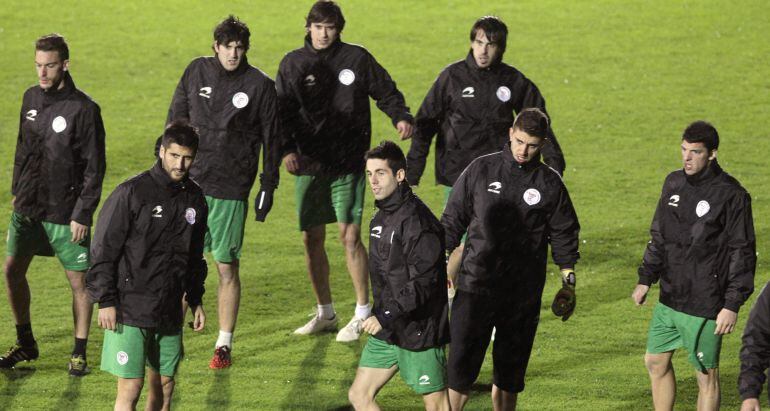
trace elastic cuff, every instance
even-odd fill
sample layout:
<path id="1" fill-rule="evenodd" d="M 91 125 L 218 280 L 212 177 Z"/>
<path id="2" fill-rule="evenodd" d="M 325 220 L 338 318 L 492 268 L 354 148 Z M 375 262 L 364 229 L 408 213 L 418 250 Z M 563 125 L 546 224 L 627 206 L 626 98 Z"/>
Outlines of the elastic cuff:
<path id="1" fill-rule="evenodd" d="M 723 308 L 725 308 L 736 313 L 739 311 L 741 304 L 740 302 L 728 300 L 727 302 L 726 300 Z"/>
<path id="2" fill-rule="evenodd" d="M 112 307 L 116 306 L 116 302 L 113 300 L 109 300 L 107 301 L 99 302 L 99 309 Z"/>

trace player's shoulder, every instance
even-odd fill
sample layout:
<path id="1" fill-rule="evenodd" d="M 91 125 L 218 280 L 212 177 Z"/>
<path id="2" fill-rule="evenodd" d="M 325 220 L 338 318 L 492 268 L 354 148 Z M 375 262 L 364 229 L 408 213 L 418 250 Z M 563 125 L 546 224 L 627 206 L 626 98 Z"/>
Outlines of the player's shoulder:
<path id="1" fill-rule="evenodd" d="M 540 162 L 538 165 L 538 169 L 544 180 L 548 184 L 553 184 L 564 185 L 564 181 L 560 173 L 553 168 L 548 165 L 544 163 Z"/>
<path id="2" fill-rule="evenodd" d="M 715 184 L 721 189 L 734 195 L 747 195 L 748 192 L 741 184 L 737 179 L 725 171 L 722 171 L 719 175 L 715 180 Z"/>
<path id="3" fill-rule="evenodd" d="M 347 55 L 354 56 L 371 56 L 371 53 L 363 45 L 352 43 L 348 43 L 340 41 L 339 48 L 340 48 L 339 52 Z"/>

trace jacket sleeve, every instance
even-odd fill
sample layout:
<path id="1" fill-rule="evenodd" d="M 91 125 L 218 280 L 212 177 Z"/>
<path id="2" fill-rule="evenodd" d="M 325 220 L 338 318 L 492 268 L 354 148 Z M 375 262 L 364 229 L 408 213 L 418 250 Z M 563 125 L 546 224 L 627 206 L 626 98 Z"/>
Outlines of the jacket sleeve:
<path id="1" fill-rule="evenodd" d="M 750 196 L 747 192 L 743 192 L 735 197 L 731 203 L 727 215 L 726 225 L 728 237 L 727 243 L 729 262 L 729 267 L 724 307 L 737 313 L 741 306 L 749 297 L 752 293 L 754 288 L 754 280 L 756 265 L 756 246 Z"/>
<path id="2" fill-rule="evenodd" d="M 754 398 L 759 398 L 763 385 L 766 380 L 765 372 L 770 366 L 770 293 L 766 284 L 749 315 L 743 335 L 740 356 L 741 365 L 738 381 L 738 387 L 741 399 Z"/>
<path id="3" fill-rule="evenodd" d="M 108 197 L 100 212 L 90 252 L 92 264 L 86 275 L 86 286 L 92 300 L 99 304 L 99 308 L 103 308 L 115 306 L 118 300 L 118 291 L 117 286 L 119 274 L 118 269 L 119 262 L 122 256 L 131 225 L 130 198 L 129 187 L 121 185 Z"/>
<path id="4" fill-rule="evenodd" d="M 281 128 L 281 133 L 279 145 L 276 150 L 281 158 L 287 154 L 298 152 L 297 135 L 298 130 L 301 119 L 300 113 L 301 105 L 298 99 L 298 95 L 293 86 L 293 80 L 288 55 L 281 61 L 276 78 L 277 107 Z"/>
<path id="5" fill-rule="evenodd" d="M 174 93 L 172 99 L 168 112 L 166 123 L 167 125 L 175 120 L 190 121 L 189 107 L 189 103 L 187 95 L 187 85 L 192 65 L 192 62 L 185 70 L 179 81 Z"/>
<path id="6" fill-rule="evenodd" d="M 77 149 L 79 150 L 81 159 L 85 162 L 85 168 L 83 174 L 82 186 L 70 219 L 90 227 L 93 223 L 93 216 L 100 200 L 103 181 L 106 167 L 105 144 L 105 131 L 99 107 L 93 102 L 90 108 L 86 109 L 79 120 L 79 132 L 77 138 Z"/>
<path id="7" fill-rule="evenodd" d="M 579 257 L 579 237 L 580 225 L 574 208 L 566 188 L 560 180 L 560 191 L 557 204 L 548 217 L 548 223 L 553 262 L 561 268 L 573 268 Z"/>
<path id="8" fill-rule="evenodd" d="M 664 202 L 665 182 L 664 188 L 658 203 L 650 228 L 650 233 L 651 237 L 646 247 L 641 265 L 638 270 L 638 284 L 650 286 L 658 281 L 665 268 L 665 258 L 664 239 L 662 235 L 660 223 L 661 216 L 663 212 Z"/>
<path id="9" fill-rule="evenodd" d="M 262 101 L 259 108 L 259 115 L 263 148 L 263 172 L 260 176 L 260 183 L 262 188 L 276 189 L 279 183 L 281 155 L 280 151 L 281 133 L 280 121 L 277 107 L 278 101 L 274 84 L 270 81 L 270 85 L 263 90 L 262 95 Z"/>
<path id="10" fill-rule="evenodd" d="M 19 182 L 20 175 L 27 157 L 26 150 L 23 140 L 23 135 L 22 130 L 24 118 L 24 114 L 23 105 L 19 117 L 19 127 L 16 145 L 12 178 L 11 193 L 13 196 L 17 196 L 17 186 Z"/>
<path id="11" fill-rule="evenodd" d="M 202 304 L 202 297 L 205 292 L 205 280 L 207 276 L 207 264 L 203 254 L 204 250 L 204 239 L 207 225 L 208 209 L 207 204 L 203 199 L 201 194 L 200 208 L 202 210 L 200 218 L 198 218 L 193 229 L 188 269 L 189 280 L 187 286 L 185 297 L 190 307 L 196 307 Z"/>
<path id="12" fill-rule="evenodd" d="M 422 103 L 415 120 L 416 129 L 411 141 L 411 145 L 407 157 L 407 180 L 412 185 L 418 185 L 426 165 L 426 161 L 430 148 L 433 136 L 438 133 L 444 116 L 445 105 L 447 104 L 444 100 L 444 89 L 446 81 L 445 72 L 442 72 L 432 86 Z"/>
<path id="13" fill-rule="evenodd" d="M 442 225 L 445 231 L 445 247 L 449 253 L 459 246 L 463 235 L 467 231 L 473 212 L 473 198 L 471 185 L 473 178 L 469 177 L 473 164 L 467 167 L 456 181 L 442 215 L 441 220 Z"/>
<path id="14" fill-rule="evenodd" d="M 413 118 L 409 111 L 409 107 L 406 106 L 405 99 L 402 93 L 397 89 L 396 84 L 391 78 L 387 71 L 377 62 L 371 54 L 367 54 L 368 59 L 367 64 L 368 92 L 371 97 L 375 100 L 378 108 L 390 117 L 394 126 L 399 122 L 403 120 L 412 122 Z"/>
<path id="15" fill-rule="evenodd" d="M 523 109 L 535 107 L 540 109 L 547 115 L 545 100 L 534 83 L 522 75 L 521 79 L 516 86 L 519 92 L 514 94 L 520 97 L 514 102 L 514 109 L 517 114 Z M 561 149 L 552 128 L 552 120 L 549 114 L 549 123 L 548 138 L 542 149 L 543 158 L 545 163 L 563 176 L 565 171 L 566 163 Z"/>

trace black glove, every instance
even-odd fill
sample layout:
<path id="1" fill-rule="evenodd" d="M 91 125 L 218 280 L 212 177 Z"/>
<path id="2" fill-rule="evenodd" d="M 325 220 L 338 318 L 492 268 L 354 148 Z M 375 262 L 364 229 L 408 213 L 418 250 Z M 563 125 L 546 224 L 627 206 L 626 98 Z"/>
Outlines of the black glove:
<path id="1" fill-rule="evenodd" d="M 554 314 L 558 317 L 562 317 L 562 321 L 566 321 L 573 313 L 576 305 L 575 284 L 576 284 L 575 272 L 571 269 L 562 269 L 562 280 L 563 284 L 561 289 L 556 294 L 551 308 Z"/>
<path id="2" fill-rule="evenodd" d="M 272 207 L 273 203 L 273 189 L 269 188 L 263 188 L 261 187 L 259 192 L 258 192 L 254 202 L 255 216 L 256 221 L 264 222 L 268 214 Z"/>

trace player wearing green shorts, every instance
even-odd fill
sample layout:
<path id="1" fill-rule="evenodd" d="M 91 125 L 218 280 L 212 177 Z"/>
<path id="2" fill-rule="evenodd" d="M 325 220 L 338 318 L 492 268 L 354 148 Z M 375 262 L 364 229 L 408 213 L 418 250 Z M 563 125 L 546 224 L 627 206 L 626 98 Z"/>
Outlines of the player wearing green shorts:
<path id="1" fill-rule="evenodd" d="M 182 341 L 182 326 L 184 319 L 182 301 L 184 297 L 194 315 L 193 329 L 200 332 L 206 323 L 202 302 L 207 268 L 203 253 L 207 216 L 207 205 L 201 188 L 187 176 L 198 147 L 198 133 L 188 124 L 173 122 L 164 132 L 157 162 L 153 168 L 120 184 L 106 201 L 100 213 L 92 249 L 93 264 L 86 277 L 87 288 L 93 300 L 99 304 L 98 324 L 105 329 L 101 369 L 119 377 L 115 410 L 135 410 L 145 379 L 145 370 L 149 384 L 146 410 L 169 410 L 175 384 L 174 377 L 183 354 Z"/>
<path id="2" fill-rule="evenodd" d="M 718 410 L 720 405 L 719 357 L 723 335 L 733 332 L 739 308 L 753 292 L 756 263 L 754 228 L 749 195 L 737 180 L 722 170 L 716 159 L 719 140 L 717 130 L 708 122 L 696 121 L 685 129 L 681 142 L 683 169 L 667 175 L 651 227 L 651 238 L 638 271 L 639 281 L 631 297 L 637 305 L 644 304 L 650 285 L 660 281 L 660 298 L 649 326 L 645 362 L 651 381 L 654 407 L 658 410 L 671 410 L 674 406 L 676 384 L 671 359 L 677 347 L 688 350 L 688 359 L 695 369 L 699 389 L 697 410 Z"/>
<path id="3" fill-rule="evenodd" d="M 377 107 L 390 117 L 401 138 L 409 138 L 412 133 L 412 118 L 403 96 L 385 69 L 362 47 L 342 42 L 340 38 L 346 22 L 339 7 L 334 1 L 318 1 L 311 8 L 306 18 L 306 35 L 304 47 L 289 52 L 280 64 L 276 84 L 285 139 L 282 152 L 287 171 L 297 176 L 296 189 L 299 224 L 305 248 L 306 262 L 317 304 L 317 313 L 307 324 L 295 330 L 295 334 L 307 335 L 336 329 L 338 321 L 333 305 L 329 281 L 329 264 L 325 249 L 326 225 L 336 222 L 356 296 L 356 308 L 352 319 L 337 333 L 337 342 L 357 341 L 361 332 L 361 323 L 371 312 L 368 294 L 366 250 L 361 241 L 360 229 L 364 193 L 363 156 L 370 146 L 371 132 L 370 96 L 376 100 Z"/>
<path id="4" fill-rule="evenodd" d="M 6 259 L 4 268 L 7 292 L 17 331 L 17 342 L 0 359 L 0 368 L 12 368 L 20 361 L 33 360 L 39 357 L 38 347 L 32 332 L 30 313 L 30 290 L 26 275 L 34 255 L 57 256 L 64 269 L 72 291 L 75 341 L 68 367 L 70 375 L 82 376 L 88 373 L 86 350 L 92 307 L 85 288 L 84 275 L 89 266 L 89 233 L 94 213 L 99 202 L 105 167 L 105 132 L 98 105 L 84 93 L 76 88 L 69 71 L 69 55 L 68 46 L 64 38 L 56 34 L 51 34 L 36 40 L 35 62 L 39 84 L 28 89 L 23 98 L 14 163 L 12 189 L 14 208 L 8 230 Z"/>
<path id="5" fill-rule="evenodd" d="M 412 191 L 405 179 L 406 160 L 400 148 L 394 142 L 386 141 L 366 153 L 366 172 L 378 210 L 370 224 L 369 265 L 374 300 L 373 315 L 363 322 L 362 330 L 371 334 L 363 350 L 355 379 L 349 391 L 349 399 L 356 409 L 377 409 L 375 397 L 382 387 L 398 372 L 406 384 L 422 397 L 426 410 L 450 410 L 447 384 L 445 346 L 449 339 L 448 304 L 446 290 L 446 268 L 444 250 L 444 232 L 441 224 L 428 208 Z"/>

